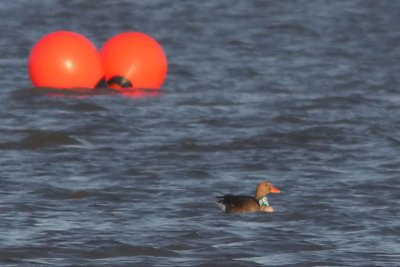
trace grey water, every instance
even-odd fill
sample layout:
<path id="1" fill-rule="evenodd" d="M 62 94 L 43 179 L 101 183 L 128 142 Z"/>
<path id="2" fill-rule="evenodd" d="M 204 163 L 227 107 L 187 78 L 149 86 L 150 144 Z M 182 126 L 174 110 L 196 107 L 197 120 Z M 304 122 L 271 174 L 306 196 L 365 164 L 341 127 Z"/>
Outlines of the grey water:
<path id="1" fill-rule="evenodd" d="M 0 266 L 400 266 L 400 8 L 400 1 L 264 1 L 258 0 L 150 1 L 61 1 L 18 0 L 1 2 L 0 9 L 0 230 Z M 55 30 L 70 30 L 84 35 L 99 48 L 110 37 L 125 31 L 140 31 L 149 34 L 161 44 L 168 58 L 168 74 L 160 94 L 155 96 L 131 97 L 116 93 L 77 94 L 65 93 L 55 96 L 33 88 L 27 70 L 27 60 L 31 46 L 44 35 Z M 223 194 L 254 194 L 256 183 L 269 179 L 282 193 L 268 197 L 276 212 L 233 215 L 222 213 L 214 203 L 214 197 Z"/>

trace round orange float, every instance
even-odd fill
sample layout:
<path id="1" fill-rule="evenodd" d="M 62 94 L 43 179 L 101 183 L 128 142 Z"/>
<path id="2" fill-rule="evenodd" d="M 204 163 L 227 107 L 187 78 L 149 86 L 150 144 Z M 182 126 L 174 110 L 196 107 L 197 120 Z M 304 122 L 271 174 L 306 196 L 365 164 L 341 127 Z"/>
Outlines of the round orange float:
<path id="1" fill-rule="evenodd" d="M 109 39 L 103 46 L 100 53 L 104 68 L 105 76 L 108 86 L 115 89 L 128 88 L 160 89 L 165 79 L 167 72 L 167 60 L 162 47 L 152 37 L 140 32 L 125 32 L 117 35 Z"/>
<path id="2" fill-rule="evenodd" d="M 41 87 L 46 87 L 63 89 L 74 88 L 88 88 L 92 89 L 102 82 L 104 74 L 100 56 L 94 45 L 82 35 L 68 31 L 58 31 L 49 34 L 41 38 L 32 48 L 29 56 L 28 65 L 30 77 L 34 86 Z"/>

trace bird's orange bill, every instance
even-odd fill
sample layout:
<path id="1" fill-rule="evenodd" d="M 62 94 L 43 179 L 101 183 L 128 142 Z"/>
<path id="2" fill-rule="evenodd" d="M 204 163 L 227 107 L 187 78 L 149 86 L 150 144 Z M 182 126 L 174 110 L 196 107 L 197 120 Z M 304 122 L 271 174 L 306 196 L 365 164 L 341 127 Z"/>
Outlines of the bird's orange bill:
<path id="1" fill-rule="evenodd" d="M 280 193 L 280 190 L 273 186 L 271 186 L 271 191 L 269 192 L 274 193 Z"/>

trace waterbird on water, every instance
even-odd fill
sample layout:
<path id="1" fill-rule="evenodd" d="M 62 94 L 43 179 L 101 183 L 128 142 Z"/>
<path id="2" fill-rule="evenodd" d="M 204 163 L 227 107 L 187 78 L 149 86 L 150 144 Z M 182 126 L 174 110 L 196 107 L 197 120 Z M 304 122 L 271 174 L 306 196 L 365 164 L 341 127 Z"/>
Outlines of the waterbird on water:
<path id="1" fill-rule="evenodd" d="M 235 195 L 229 194 L 222 196 L 218 196 L 216 203 L 222 210 L 228 213 L 256 212 L 273 212 L 274 210 L 272 206 L 270 206 L 266 196 L 270 193 L 280 193 L 280 190 L 273 186 L 270 182 L 266 181 L 261 181 L 257 186 L 255 194 L 255 197 L 243 195 Z"/>

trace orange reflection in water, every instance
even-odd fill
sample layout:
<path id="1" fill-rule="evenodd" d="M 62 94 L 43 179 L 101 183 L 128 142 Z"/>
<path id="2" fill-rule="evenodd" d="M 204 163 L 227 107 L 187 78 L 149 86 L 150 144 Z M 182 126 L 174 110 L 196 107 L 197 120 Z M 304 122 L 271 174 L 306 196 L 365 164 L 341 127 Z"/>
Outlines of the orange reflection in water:
<path id="1" fill-rule="evenodd" d="M 146 89 L 124 88 L 124 90 L 118 90 L 118 92 L 122 95 L 126 97 L 136 98 L 153 97 L 157 96 L 160 94 L 160 90 L 158 89 Z"/>
<path id="2" fill-rule="evenodd" d="M 99 88 L 90 90 L 83 88 L 58 89 L 52 88 L 42 88 L 38 87 L 34 89 L 37 93 L 45 94 L 45 96 L 57 98 L 76 98 L 81 99 L 89 97 L 95 95 L 105 95 L 110 94 L 115 95 L 115 94 L 124 96 L 125 97 L 134 98 L 155 97 L 160 95 L 161 89 L 148 89 L 126 88 Z"/>

